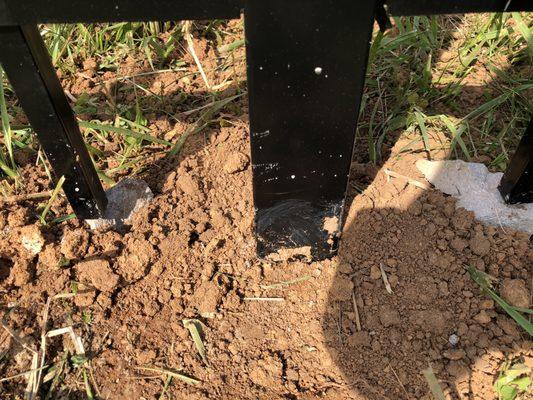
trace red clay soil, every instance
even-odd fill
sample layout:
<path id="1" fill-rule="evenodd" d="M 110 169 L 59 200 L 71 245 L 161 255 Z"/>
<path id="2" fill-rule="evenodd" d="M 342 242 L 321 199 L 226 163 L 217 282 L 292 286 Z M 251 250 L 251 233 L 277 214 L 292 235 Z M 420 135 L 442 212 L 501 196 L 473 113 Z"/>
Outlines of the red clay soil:
<path id="1" fill-rule="evenodd" d="M 449 399 L 497 399 L 492 386 L 503 361 L 520 357 L 533 368 L 533 353 L 526 334 L 473 283 L 465 268 L 470 265 L 497 278 L 496 287 L 514 306 L 529 307 L 533 248 L 527 235 L 480 224 L 464 209 L 456 210 L 454 200 L 433 189 L 421 189 L 400 178 L 388 178 L 385 168 L 425 183 L 413 164 L 423 153 L 396 155 L 406 142 L 398 143 L 381 171 L 354 163 L 347 214 L 338 256 L 328 261 L 309 263 L 298 259 L 276 262 L 256 258 L 253 228 L 253 209 L 246 106 L 243 99 L 230 127 L 213 128 L 188 140 L 178 161 L 156 164 L 147 177 L 156 199 L 136 215 L 131 227 L 123 234 L 112 230 L 93 232 L 77 220 L 43 228 L 37 221 L 34 201 L 4 207 L 0 213 L 0 301 L 4 309 L 4 325 L 12 331 L 0 330 L 0 375 L 5 378 L 31 369 L 32 350 L 38 350 L 42 332 L 71 325 L 81 339 L 89 361 L 75 369 L 71 356 L 77 352 L 69 335 L 47 338 L 45 365 L 57 364 L 56 374 L 49 374 L 39 393 L 41 398 L 67 399 L 86 398 L 85 375 L 95 397 L 103 399 L 158 399 L 164 388 L 165 376 L 139 367 L 168 369 L 200 380 L 195 386 L 174 378 L 166 390 L 166 397 L 177 399 L 431 399 L 431 394 L 421 371 L 431 366 Z M 202 321 L 206 357 L 203 361 L 183 320 L 191 317 Z M 0 383 L 1 398 L 22 398 L 26 386 L 24 376 Z M 44 173 L 27 164 L 28 193 L 47 189 Z M 47 300 L 57 294 L 75 292 L 75 297 L 52 300 L 45 330 L 43 324 Z M 393 292 L 386 291 L 381 268 Z M 450 335 L 458 336 L 458 344 L 450 345 Z M 67 211 L 64 198 L 56 208 Z"/>
<path id="2" fill-rule="evenodd" d="M 289 261 L 274 263 L 256 258 L 254 251 L 251 177 L 245 124 L 213 132 L 205 146 L 198 138 L 187 145 L 186 155 L 164 178 L 164 183 L 152 204 L 137 214 L 129 231 L 123 235 L 114 231 L 90 232 L 80 223 L 70 221 L 55 231 L 40 226 L 23 206 L 1 211 L 1 302 L 17 306 L 4 320 L 31 347 L 38 347 L 46 300 L 51 296 L 72 291 L 72 281 L 78 282 L 76 297 L 53 301 L 46 330 L 73 325 L 91 359 L 92 386 L 101 399 L 156 399 L 163 389 L 162 380 L 139 378 L 157 375 L 137 367 L 158 367 L 181 372 L 202 381 L 194 387 L 175 379 L 166 392 L 177 399 L 235 398 L 242 399 L 414 399 L 431 398 L 421 371 L 431 365 L 450 398 L 495 399 L 492 383 L 503 360 L 521 356 L 531 366 L 533 357 L 524 332 L 503 312 L 481 293 L 464 268 L 469 265 L 489 273 L 500 281 L 500 291 L 515 305 L 528 306 L 533 249 L 527 235 L 481 225 L 464 209 L 455 210 L 454 200 L 434 190 L 424 190 L 379 171 L 373 180 L 372 169 L 355 164 L 351 186 L 371 185 L 354 198 L 347 216 L 338 257 L 322 262 Z M 4 377 L 31 369 L 31 354 L 5 332 L 1 336 L 5 353 L 1 371 Z M 78 371 L 71 367 L 65 372 L 62 393 L 53 398 L 84 398 L 84 385 Z M 424 181 L 413 165 L 419 155 L 403 155 L 399 160 L 392 156 L 384 168 Z M 202 360 L 182 320 L 195 317 L 202 321 L 207 363 Z M 70 336 L 50 338 L 46 364 L 60 361 L 66 350 L 74 351 Z M 2 383 L 3 394 L 10 396 L 22 395 L 25 381 L 21 378 Z M 26 249 L 28 242 L 45 244 L 37 255 Z M 380 265 L 388 278 L 393 293 L 385 289 Z M 357 330 L 354 300 L 360 317 L 361 331 Z M 448 342 L 452 333 L 460 340 L 454 347 Z M 83 322 L 81 315 L 91 315 L 89 324 Z M 43 385 L 44 394 L 50 382 Z"/>

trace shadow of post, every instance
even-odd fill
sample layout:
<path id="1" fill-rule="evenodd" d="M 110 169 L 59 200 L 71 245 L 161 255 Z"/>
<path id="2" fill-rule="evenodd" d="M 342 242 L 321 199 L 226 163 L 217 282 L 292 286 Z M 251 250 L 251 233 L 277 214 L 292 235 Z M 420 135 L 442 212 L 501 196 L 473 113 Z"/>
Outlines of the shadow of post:
<path id="1" fill-rule="evenodd" d="M 483 225 L 475 220 L 473 214 L 463 209 L 455 209 L 455 200 L 435 190 L 424 190 L 397 178 L 389 178 L 381 169 L 363 193 L 355 197 L 347 216 L 339 251 L 338 270 L 330 290 L 327 310 L 323 319 L 323 330 L 332 358 L 343 373 L 346 381 L 345 397 L 359 399 L 420 399 L 431 398 L 421 371 L 431 365 L 449 398 L 488 399 L 495 398 L 492 388 L 499 366 L 506 358 L 526 351 L 526 334 L 521 332 L 519 326 L 490 300 L 479 292 L 479 287 L 471 280 L 465 266 L 472 266 L 501 280 L 505 278 L 520 279 L 528 283 L 532 251 L 528 235 Z M 414 165 L 418 156 L 409 153 L 400 160 L 390 159 L 384 167 L 421 181 L 425 179 Z M 450 343 L 450 335 L 458 335 L 459 341 L 455 346 Z M 391 293 L 387 291 L 383 273 L 390 285 Z"/>

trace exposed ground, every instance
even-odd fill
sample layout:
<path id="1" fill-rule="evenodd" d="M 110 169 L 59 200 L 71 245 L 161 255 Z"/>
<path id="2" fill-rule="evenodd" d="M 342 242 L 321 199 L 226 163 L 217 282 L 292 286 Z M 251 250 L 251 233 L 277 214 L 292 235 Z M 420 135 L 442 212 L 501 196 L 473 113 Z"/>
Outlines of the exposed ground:
<path id="1" fill-rule="evenodd" d="M 532 108 L 531 63 L 518 28 L 500 40 L 479 38 L 474 32 L 495 32 L 489 16 L 442 20 L 434 32 L 430 20 L 406 20 L 385 36 L 370 73 L 352 171 L 344 229 L 338 256 L 329 261 L 310 263 L 300 260 L 277 262 L 257 259 L 255 252 L 246 96 L 224 104 L 226 99 L 245 92 L 241 22 L 220 23 L 198 27 L 195 46 L 211 88 L 207 88 L 175 25 L 169 27 L 178 37 L 170 53 L 150 47 L 155 67 L 140 53 L 85 50 L 70 58 L 60 54 L 62 78 L 81 120 L 99 124 L 99 128 L 84 131 L 106 184 L 137 173 L 148 182 L 156 195 L 152 204 L 137 214 L 127 232 L 91 231 L 77 219 L 61 220 L 71 212 L 62 195 L 55 199 L 42 224 L 40 200 L 6 201 L 0 213 L 0 302 L 5 312 L 0 337 L 0 376 L 10 377 L 40 366 L 31 364 L 46 332 L 70 326 L 83 345 L 84 356 L 68 334 L 47 338 L 39 398 L 158 399 L 432 399 L 423 371 L 431 366 L 447 399 L 498 399 L 492 384 L 506 370 L 505 361 L 533 368 L 533 351 L 526 333 L 472 281 L 465 268 L 470 265 L 495 277 L 495 287 L 514 307 L 530 307 L 533 246 L 526 234 L 481 225 L 464 209 L 455 210 L 454 199 L 386 175 L 387 169 L 425 183 L 413 164 L 421 157 L 460 157 L 486 163 L 495 171 L 504 168 Z M 53 189 L 12 93 L 6 95 L 13 135 L 22 143 L 13 151 L 20 183 L 5 178 L 2 189 L 8 195 L 35 193 Z M 1 398 L 23 398 L 28 375 L 0 382 Z M 108 131 L 103 122 L 172 143 L 155 143 Z M 194 319 L 206 348 L 202 358 L 185 320 Z M 154 33 L 159 45 L 167 43 L 168 33 Z M 501 25 L 510 30 L 519 20 L 507 18 Z M 465 47 L 473 60 L 459 62 Z M 511 85 L 520 87 L 503 99 Z M 196 380 L 186 382 L 172 371 Z M 415 36 L 413 22 L 424 34 Z M 72 73 L 76 63 L 84 72 Z"/>

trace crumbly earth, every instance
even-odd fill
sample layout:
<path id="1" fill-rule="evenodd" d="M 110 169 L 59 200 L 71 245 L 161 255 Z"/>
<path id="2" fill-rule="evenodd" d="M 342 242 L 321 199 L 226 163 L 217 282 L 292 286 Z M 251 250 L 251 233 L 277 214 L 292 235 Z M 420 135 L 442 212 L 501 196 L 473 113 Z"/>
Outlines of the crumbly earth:
<path id="1" fill-rule="evenodd" d="M 190 136 L 178 158 L 161 161 L 145 176 L 155 195 L 154 202 L 137 213 L 127 231 L 89 231 L 83 223 L 73 220 L 47 227 L 39 225 L 32 201 L 4 207 L 0 213 L 0 301 L 4 309 L 3 322 L 12 332 L 0 331 L 0 376 L 7 377 L 32 369 L 32 349 L 39 349 L 42 332 L 70 326 L 82 340 L 88 362 L 72 362 L 76 349 L 69 335 L 47 338 L 45 365 L 56 365 L 56 373 L 46 372 L 39 396 L 61 399 L 86 398 L 86 385 L 100 399 L 158 399 L 163 391 L 173 399 L 432 399 L 421 371 L 431 366 L 449 399 L 497 399 L 492 386 L 503 361 L 519 358 L 533 368 L 533 351 L 526 335 L 512 319 L 480 291 L 465 269 L 469 265 L 496 277 L 496 287 L 508 301 L 522 308 L 530 303 L 533 246 L 527 235 L 481 224 L 465 209 L 456 210 L 454 200 L 433 189 L 426 190 L 385 174 L 387 169 L 423 182 L 414 164 L 424 151 L 398 155 L 411 139 L 403 137 L 391 151 L 389 161 L 380 169 L 354 162 L 339 255 L 330 260 L 310 263 L 298 260 L 270 261 L 256 258 L 253 231 L 253 208 L 246 105 L 243 99 L 230 125 L 207 129 L 204 135 Z M 22 398 L 26 380 L 20 377 L 0 383 L 2 398 Z M 29 193 L 46 189 L 46 176 L 29 163 L 25 168 Z M 202 322 L 201 334 L 207 353 L 204 361 L 183 321 L 192 318 Z M 158 368 L 184 374 L 200 381 L 193 386 L 175 377 L 169 384 Z M 45 302 L 61 293 L 73 293 L 71 297 L 53 299 L 48 310 Z M 53 209 L 67 211 L 64 198 Z M 383 275 L 387 277 L 392 293 L 386 291 Z M 458 344 L 450 344 L 450 335 L 458 336 Z"/>

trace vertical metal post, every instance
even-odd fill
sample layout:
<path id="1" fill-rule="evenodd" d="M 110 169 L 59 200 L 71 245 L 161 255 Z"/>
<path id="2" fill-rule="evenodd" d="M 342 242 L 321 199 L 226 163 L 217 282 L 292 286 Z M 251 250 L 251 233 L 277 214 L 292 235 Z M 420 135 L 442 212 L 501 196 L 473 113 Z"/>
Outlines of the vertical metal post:
<path id="1" fill-rule="evenodd" d="M 521 203 L 529 203 L 533 202 L 533 118 L 529 124 L 516 151 L 511 160 L 511 162 L 500 183 L 499 189 L 505 201 L 510 204 Z"/>
<path id="2" fill-rule="evenodd" d="M 249 102 L 256 228 L 259 255 L 265 255 L 283 248 L 311 247 L 313 258 L 324 258 L 334 254 L 341 226 L 341 219 L 368 57 L 369 46 L 377 1 L 329 0 L 278 0 L 260 1 L 250 0 L 245 2 L 245 29 L 247 48 Z"/>
<path id="3" fill-rule="evenodd" d="M 65 176 L 64 191 L 77 216 L 82 219 L 99 217 L 107 205 L 106 197 L 81 135 L 79 128 L 51 62 L 49 55 L 36 26 L 14 26 L 12 27 L 0 27 L 0 60 L 27 116 L 34 129 L 52 167 L 57 177 Z"/>

